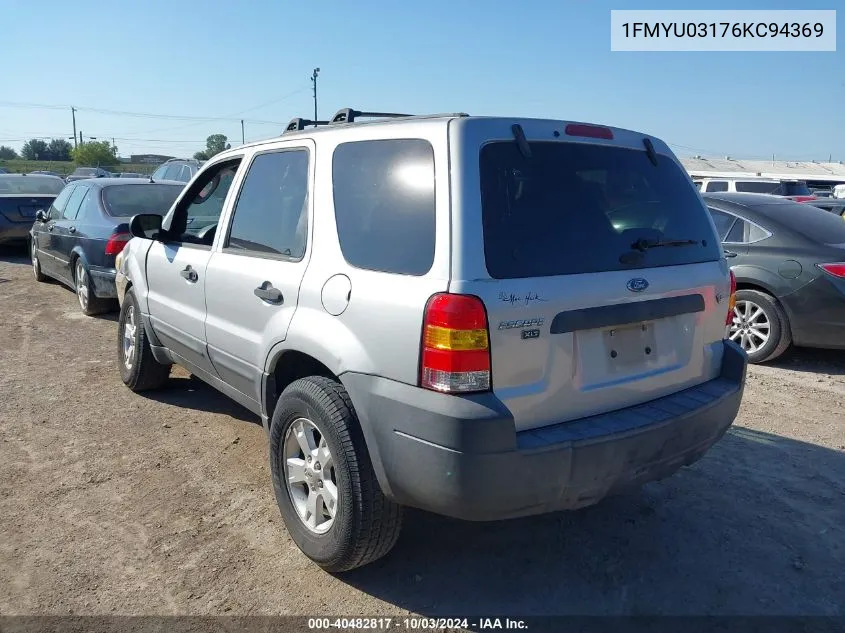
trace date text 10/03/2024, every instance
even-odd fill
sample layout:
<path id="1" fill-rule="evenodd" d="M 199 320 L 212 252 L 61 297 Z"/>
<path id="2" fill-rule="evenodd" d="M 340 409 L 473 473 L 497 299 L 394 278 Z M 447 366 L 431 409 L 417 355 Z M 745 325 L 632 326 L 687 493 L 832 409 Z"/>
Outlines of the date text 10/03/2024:
<path id="1" fill-rule="evenodd" d="M 475 619 L 463 618 L 401 618 L 376 617 L 372 618 L 308 618 L 308 630 L 379 630 L 399 629 L 410 630 L 444 630 L 474 628 L 484 630 L 525 630 L 529 627 L 524 620 L 507 618 L 479 618 Z"/>

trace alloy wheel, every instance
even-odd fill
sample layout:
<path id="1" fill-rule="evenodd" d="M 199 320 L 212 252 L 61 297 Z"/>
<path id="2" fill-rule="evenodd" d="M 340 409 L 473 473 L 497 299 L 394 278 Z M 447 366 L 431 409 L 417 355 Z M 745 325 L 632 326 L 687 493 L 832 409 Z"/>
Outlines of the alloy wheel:
<path id="1" fill-rule="evenodd" d="M 134 306 L 129 306 L 126 313 L 126 319 L 123 325 L 123 346 L 124 364 L 127 369 L 131 370 L 133 365 L 134 359 L 136 340 L 136 331 L 137 327 L 135 319 L 135 310 Z"/>
<path id="2" fill-rule="evenodd" d="M 87 309 L 89 298 L 89 291 L 86 272 L 82 262 L 78 260 L 76 266 L 76 273 L 75 277 L 76 283 L 76 290 L 79 302 L 83 310 Z"/>
<path id="3" fill-rule="evenodd" d="M 297 418 L 287 430 L 284 441 L 284 469 L 288 491 L 292 503 L 299 517 L 308 529 L 315 534 L 324 534 L 332 527 L 339 508 L 339 500 L 334 460 L 328 447 L 324 436 L 313 422 L 305 418 Z"/>
<path id="4" fill-rule="evenodd" d="M 769 317 L 761 306 L 747 300 L 738 300 L 734 309 L 733 320 L 730 327 L 730 340 L 737 342 L 748 354 L 757 352 L 765 346 L 769 340 L 771 325 Z"/>

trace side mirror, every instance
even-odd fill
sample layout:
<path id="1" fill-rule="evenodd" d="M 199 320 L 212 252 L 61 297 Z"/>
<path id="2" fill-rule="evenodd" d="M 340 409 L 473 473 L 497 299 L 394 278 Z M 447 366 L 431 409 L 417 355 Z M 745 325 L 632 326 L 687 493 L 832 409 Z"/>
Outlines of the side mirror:
<path id="1" fill-rule="evenodd" d="M 38 222 L 42 223 L 46 223 L 48 220 L 47 215 L 44 210 L 40 209 L 36 211 L 35 217 Z"/>
<path id="2" fill-rule="evenodd" d="M 144 239 L 156 239 L 157 233 L 161 231 L 163 219 L 162 215 L 154 214 L 140 214 L 132 217 L 129 227 L 130 233 L 133 237 L 138 237 Z"/>

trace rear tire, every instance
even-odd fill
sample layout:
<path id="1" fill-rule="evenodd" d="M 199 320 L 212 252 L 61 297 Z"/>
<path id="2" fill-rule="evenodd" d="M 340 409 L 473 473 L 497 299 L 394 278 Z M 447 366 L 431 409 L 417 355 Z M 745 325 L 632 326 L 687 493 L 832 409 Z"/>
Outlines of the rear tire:
<path id="1" fill-rule="evenodd" d="M 291 538 L 305 555 L 327 571 L 342 572 L 368 564 L 387 554 L 395 544 L 401 530 L 402 508 L 384 496 L 377 481 L 354 408 L 344 387 L 335 380 L 314 376 L 295 381 L 284 390 L 274 411 L 270 433 L 271 472 L 277 502 Z M 331 468 L 323 468 L 328 462 Z"/>
<path id="2" fill-rule="evenodd" d="M 776 299 L 769 294 L 755 290 L 739 290 L 736 294 L 737 306 L 734 311 L 734 319 L 731 325 L 730 339 L 741 345 L 748 355 L 749 362 L 757 364 L 771 361 L 782 355 L 790 346 L 792 342 L 791 331 L 787 315 Z"/>
<path id="3" fill-rule="evenodd" d="M 87 268 L 81 258 L 77 257 L 74 263 L 74 286 L 77 296 L 78 302 L 83 313 L 88 316 L 92 316 L 100 314 L 109 310 L 111 303 L 109 300 L 100 298 L 94 294 L 93 287 Z"/>
<path id="4" fill-rule="evenodd" d="M 134 294 L 131 290 L 126 293 L 120 314 L 118 332 L 118 360 L 122 382 L 134 392 L 139 392 L 159 388 L 168 380 L 171 368 L 169 364 L 165 365 L 158 362 L 153 356 L 142 320 L 140 311 Z"/>

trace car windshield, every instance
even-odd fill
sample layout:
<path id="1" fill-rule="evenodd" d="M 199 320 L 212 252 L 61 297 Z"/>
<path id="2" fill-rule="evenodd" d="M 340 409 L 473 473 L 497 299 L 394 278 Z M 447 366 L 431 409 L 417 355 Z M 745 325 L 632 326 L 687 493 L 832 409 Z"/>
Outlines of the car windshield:
<path id="1" fill-rule="evenodd" d="M 516 142 L 492 142 L 483 146 L 480 155 L 481 194 L 485 256 L 488 272 L 494 278 L 521 278 L 676 265 L 718 260 L 721 255 L 716 236 L 701 200 L 688 178 L 675 161 L 666 156 L 659 156 L 655 167 L 645 151 L 594 144 L 547 142 L 530 142 L 531 157 L 523 156 Z M 670 248 L 638 248 L 634 245 L 660 245 L 660 242 L 674 242 Z"/>
<path id="2" fill-rule="evenodd" d="M 736 192 L 745 192 L 767 194 L 783 196 L 801 196 L 811 195 L 809 188 L 805 182 L 795 181 L 772 182 L 768 181 L 736 181 Z"/>
<path id="3" fill-rule="evenodd" d="M 5 194 L 23 194 L 56 195 L 64 188 L 65 184 L 61 179 L 50 176 L 26 176 L 4 175 L 0 177 L 0 195 Z"/>
<path id="4" fill-rule="evenodd" d="M 103 200 L 106 211 L 109 215 L 116 217 L 129 217 L 139 214 L 154 213 L 164 215 L 168 210 L 183 188 L 178 185 L 151 183 L 137 184 L 116 185 L 105 187 L 103 191 Z"/>
<path id="5" fill-rule="evenodd" d="M 98 173 L 98 169 L 94 168 L 77 168 L 73 173 L 74 175 L 87 176 L 93 176 Z"/>

